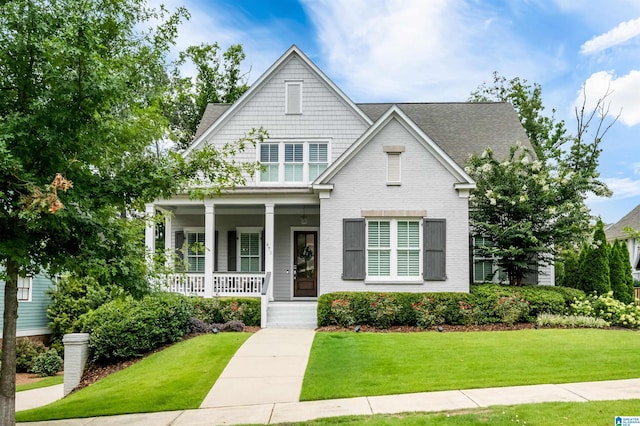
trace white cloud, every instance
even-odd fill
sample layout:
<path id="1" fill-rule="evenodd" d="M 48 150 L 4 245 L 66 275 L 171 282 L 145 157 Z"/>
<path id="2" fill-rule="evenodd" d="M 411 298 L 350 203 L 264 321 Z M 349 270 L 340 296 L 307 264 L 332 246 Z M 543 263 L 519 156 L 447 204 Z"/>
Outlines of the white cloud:
<path id="1" fill-rule="evenodd" d="M 640 179 L 635 179 L 628 177 L 622 178 L 608 178 L 602 179 L 613 193 L 611 200 L 622 199 L 634 197 L 640 197 Z M 609 199 L 599 198 L 590 201 L 605 201 Z"/>
<path id="2" fill-rule="evenodd" d="M 631 39 L 640 35 L 640 18 L 636 18 L 619 24 L 616 27 L 605 33 L 597 36 L 584 43 L 581 47 L 581 53 L 586 54 L 593 54 L 624 43 Z"/>
<path id="3" fill-rule="evenodd" d="M 488 79 L 495 70 L 504 75 L 518 75 L 528 78 L 540 69 L 539 56 L 518 44 L 510 29 L 511 22 L 493 9 L 457 0 L 302 0 L 306 10 L 317 30 L 317 40 L 325 63 L 321 66 L 355 101 L 399 101 L 403 100 L 418 101 L 466 100 L 472 90 Z"/>
<path id="4" fill-rule="evenodd" d="M 595 102 L 609 92 L 607 99 L 609 103 L 609 114 L 613 116 L 620 114 L 619 121 L 628 126 L 632 126 L 640 124 L 640 70 L 632 70 L 626 75 L 617 78 L 613 71 L 602 71 L 592 74 L 585 82 L 583 86 L 587 96 L 587 101 L 586 106 L 591 109 L 595 106 Z M 582 105 L 583 99 L 583 91 L 579 91 L 574 105 L 578 106 Z"/>

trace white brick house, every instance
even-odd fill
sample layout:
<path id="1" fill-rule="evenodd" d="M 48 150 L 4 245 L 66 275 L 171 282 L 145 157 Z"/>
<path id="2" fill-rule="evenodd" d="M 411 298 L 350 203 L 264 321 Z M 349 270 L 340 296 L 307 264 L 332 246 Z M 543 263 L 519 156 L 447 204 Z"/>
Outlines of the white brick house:
<path id="1" fill-rule="evenodd" d="M 247 149 L 238 160 L 260 161 L 265 168 L 243 186 L 215 198 L 198 201 L 185 196 L 157 201 L 146 208 L 150 216 L 159 210 L 172 212 L 164 225 L 164 246 L 172 250 L 200 241 L 206 248 L 203 253 L 187 253 L 188 272 L 171 280 L 170 289 L 203 296 L 260 294 L 264 288 L 263 321 L 267 303 L 315 300 L 321 294 L 336 291 L 468 292 L 474 264 L 470 258 L 468 196 L 475 183 L 463 170 L 468 156 L 490 146 L 499 158 L 506 155 L 512 143 L 529 143 L 512 106 L 504 103 L 441 103 L 355 104 L 294 45 L 270 67 L 234 105 L 208 105 L 194 141 L 184 156 L 208 143 L 218 146 L 238 139 L 254 128 L 264 127 L 269 136 L 259 147 Z M 150 251 L 155 249 L 155 232 L 150 224 L 145 240 Z"/>

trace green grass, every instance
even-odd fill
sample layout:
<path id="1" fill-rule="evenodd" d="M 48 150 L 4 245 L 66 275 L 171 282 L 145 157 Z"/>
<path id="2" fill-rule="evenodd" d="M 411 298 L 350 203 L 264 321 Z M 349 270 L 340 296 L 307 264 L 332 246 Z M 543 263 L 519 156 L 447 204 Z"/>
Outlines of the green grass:
<path id="1" fill-rule="evenodd" d="M 615 425 L 615 416 L 639 416 L 640 399 L 634 400 L 602 401 L 575 403 L 561 403 L 557 402 L 506 406 L 496 406 L 483 409 L 467 410 L 455 412 L 437 413 L 409 413 L 389 415 L 355 416 L 336 417 L 296 423 L 285 423 L 289 425 L 309 425 L 314 426 L 333 425 L 402 426 L 464 426 L 477 425 L 508 426 L 520 425 L 555 426 L 559 425 L 568 426 L 606 426 Z"/>
<path id="2" fill-rule="evenodd" d="M 34 389 L 51 386 L 63 383 L 64 379 L 63 375 L 55 375 L 57 376 L 47 377 L 36 382 L 22 385 L 16 385 L 16 392 Z"/>
<path id="3" fill-rule="evenodd" d="M 497 332 L 445 333 L 316 333 L 300 399 L 309 400 L 447 390 L 537 384 L 608 380 L 640 377 L 640 333 L 632 331 L 583 329 L 579 330 L 546 329 Z"/>
<path id="4" fill-rule="evenodd" d="M 38 421 L 58 419 L 163 411 L 197 408 L 205 397 L 234 353 L 250 335 L 249 333 L 224 333 L 205 335 L 181 342 L 150 356 L 128 368 L 113 374 L 98 382 L 50 405 L 17 413 L 16 421 Z"/>

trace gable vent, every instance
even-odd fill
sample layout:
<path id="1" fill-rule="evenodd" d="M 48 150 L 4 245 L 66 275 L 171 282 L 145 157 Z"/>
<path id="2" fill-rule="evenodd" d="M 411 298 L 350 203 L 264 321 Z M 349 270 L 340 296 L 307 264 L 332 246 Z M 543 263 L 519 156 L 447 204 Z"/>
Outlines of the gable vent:
<path id="1" fill-rule="evenodd" d="M 302 84 L 301 80 L 296 82 L 286 82 L 286 95 L 285 110 L 286 114 L 302 114 Z"/>

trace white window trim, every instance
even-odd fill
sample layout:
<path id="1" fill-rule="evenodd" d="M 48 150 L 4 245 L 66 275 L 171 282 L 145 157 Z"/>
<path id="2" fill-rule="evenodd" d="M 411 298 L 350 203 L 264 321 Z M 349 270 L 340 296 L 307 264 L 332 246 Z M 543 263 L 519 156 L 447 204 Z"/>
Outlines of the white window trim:
<path id="1" fill-rule="evenodd" d="M 28 292 L 27 290 L 28 296 L 25 300 L 25 298 L 18 298 L 18 302 L 27 303 L 32 302 L 33 286 L 33 279 L 31 276 L 21 277 L 19 275 L 17 286 L 19 290 L 21 288 L 21 284 L 23 284 L 22 288 L 25 288 L 24 285 L 25 281 L 27 284 Z"/>
<path id="2" fill-rule="evenodd" d="M 261 144 L 278 144 L 278 181 L 261 181 L 261 171 L 256 172 L 256 182 L 260 185 L 267 186 L 271 185 L 286 186 L 292 186 L 309 185 L 314 182 L 309 179 L 309 167 L 310 165 L 309 144 L 327 144 L 327 169 L 331 164 L 331 140 L 327 139 L 280 139 L 278 140 L 265 140 L 259 144 L 256 150 L 256 161 L 260 162 Z M 286 144 L 303 144 L 303 174 L 302 181 L 285 181 L 285 147 Z M 312 164 L 318 164 L 321 162 L 315 162 Z M 266 164 L 276 164 L 274 163 L 263 163 Z"/>
<path id="3" fill-rule="evenodd" d="M 378 217 L 366 218 L 365 235 L 366 242 L 365 245 L 365 265 L 366 273 L 365 284 L 378 284 L 382 283 L 405 284 L 423 284 L 423 241 L 422 218 L 404 217 L 400 218 Z M 390 276 L 370 276 L 368 272 L 369 250 L 368 240 L 369 226 L 370 221 L 375 222 L 386 221 L 390 221 Z M 397 243 L 397 225 L 398 221 L 405 222 L 418 222 L 419 244 L 419 270 L 417 276 L 399 276 L 397 270 L 397 254 L 398 250 Z"/>
<path id="4" fill-rule="evenodd" d="M 303 80 L 291 80 L 289 81 L 285 81 L 285 115 L 302 115 L 303 111 L 303 106 L 302 102 L 303 96 Z M 298 112 L 289 112 L 289 87 L 294 85 L 296 85 L 300 87 L 299 94 L 299 98 L 298 102 L 300 108 Z"/>
<path id="5" fill-rule="evenodd" d="M 259 238 L 258 250 L 259 252 L 259 265 L 261 270 L 264 253 L 263 252 L 263 238 L 262 234 L 264 227 L 236 227 L 236 236 L 237 240 L 236 249 L 236 268 L 238 272 L 249 272 L 247 271 L 241 271 L 242 264 L 241 259 L 241 234 L 253 234 L 257 233 Z"/>
<path id="6" fill-rule="evenodd" d="M 185 234 L 184 239 L 184 243 L 188 245 L 188 234 L 205 234 L 205 240 L 206 238 L 206 233 L 204 227 L 183 227 L 183 233 Z M 188 258 L 189 258 L 188 249 L 184 254 L 184 260 L 185 266 L 189 265 Z M 198 254 L 196 257 L 205 257 L 204 251 L 202 254 Z M 200 272 L 197 271 L 187 272 L 188 273 L 204 273 L 204 271 Z M 204 250 L 206 251 L 207 247 L 205 246 Z M 181 248 L 176 248 L 179 249 Z"/>

